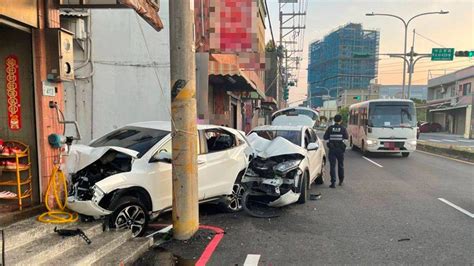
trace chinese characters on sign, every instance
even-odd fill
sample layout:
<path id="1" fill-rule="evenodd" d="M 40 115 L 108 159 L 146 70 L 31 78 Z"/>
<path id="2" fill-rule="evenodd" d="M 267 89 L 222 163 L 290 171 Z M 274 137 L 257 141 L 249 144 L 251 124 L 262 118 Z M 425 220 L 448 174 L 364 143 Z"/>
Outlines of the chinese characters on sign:
<path id="1" fill-rule="evenodd" d="M 8 121 L 8 125 L 11 130 L 21 130 L 21 115 L 20 92 L 18 58 L 13 55 L 9 55 L 5 60 L 6 83 L 7 105 Z"/>
<path id="2" fill-rule="evenodd" d="M 431 59 L 433 61 L 452 61 L 454 57 L 454 48 L 432 48 L 432 52 Z"/>

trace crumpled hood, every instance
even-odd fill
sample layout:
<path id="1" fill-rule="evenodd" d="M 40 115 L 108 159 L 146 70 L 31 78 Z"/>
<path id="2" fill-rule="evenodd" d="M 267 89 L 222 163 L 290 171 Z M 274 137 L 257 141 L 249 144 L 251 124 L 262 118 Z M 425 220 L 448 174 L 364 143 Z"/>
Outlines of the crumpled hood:
<path id="1" fill-rule="evenodd" d="M 273 120 L 271 124 L 275 126 L 304 126 L 313 127 L 315 123 L 316 122 L 309 117 L 305 115 L 289 116 L 285 115 L 281 115 L 279 116 L 278 116 Z"/>
<path id="2" fill-rule="evenodd" d="M 75 173 L 88 166 L 101 158 L 105 154 L 110 150 L 114 150 L 121 153 L 125 154 L 135 159 L 137 158 L 138 152 L 130 149 L 119 147 L 114 146 L 94 147 L 89 146 L 85 145 L 77 144 L 70 147 L 69 153 L 67 157 L 66 166 L 67 172 L 70 174 Z"/>
<path id="3" fill-rule="evenodd" d="M 252 146 L 258 156 L 262 158 L 268 158 L 283 155 L 298 154 L 306 157 L 306 150 L 301 147 L 296 145 L 282 137 L 278 137 L 270 141 L 257 135 L 256 133 L 253 133 L 247 137 L 249 142 Z"/>

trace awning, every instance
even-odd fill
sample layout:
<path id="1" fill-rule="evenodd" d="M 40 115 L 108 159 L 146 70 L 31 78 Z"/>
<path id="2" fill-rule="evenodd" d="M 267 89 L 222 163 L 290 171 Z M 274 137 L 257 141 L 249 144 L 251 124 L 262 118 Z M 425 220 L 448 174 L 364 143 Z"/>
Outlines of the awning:
<path id="1" fill-rule="evenodd" d="M 255 92 L 260 99 L 265 99 L 264 88 L 263 83 L 255 71 L 242 70 L 238 64 L 238 59 L 237 55 L 231 54 L 210 54 L 209 63 L 208 67 L 210 82 L 214 83 L 233 91 L 248 92 L 252 94 Z"/>
<path id="2" fill-rule="evenodd" d="M 430 112 L 446 111 L 451 110 L 465 108 L 467 107 L 467 105 L 463 105 L 462 106 L 446 107 L 444 108 L 432 109 L 428 111 Z"/>

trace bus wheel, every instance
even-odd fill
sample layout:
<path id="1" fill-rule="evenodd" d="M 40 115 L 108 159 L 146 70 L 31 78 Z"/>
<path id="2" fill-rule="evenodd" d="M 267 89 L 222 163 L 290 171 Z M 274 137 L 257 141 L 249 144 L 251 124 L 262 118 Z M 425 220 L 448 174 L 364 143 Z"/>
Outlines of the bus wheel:
<path id="1" fill-rule="evenodd" d="M 353 151 L 354 151 L 358 148 L 353 144 L 352 136 L 350 139 L 350 146 Z"/>
<path id="2" fill-rule="evenodd" d="M 362 139 L 361 151 L 363 156 L 368 156 L 369 154 L 369 153 L 365 148 L 365 143 Z"/>
<path id="3" fill-rule="evenodd" d="M 402 157 L 406 157 L 405 158 L 409 156 L 411 154 L 408 152 L 402 152 Z"/>

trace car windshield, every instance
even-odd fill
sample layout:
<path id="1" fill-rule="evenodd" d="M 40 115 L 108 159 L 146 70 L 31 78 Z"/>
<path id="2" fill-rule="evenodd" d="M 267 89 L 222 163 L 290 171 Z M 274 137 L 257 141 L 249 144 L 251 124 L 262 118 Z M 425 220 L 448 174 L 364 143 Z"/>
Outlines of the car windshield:
<path id="1" fill-rule="evenodd" d="M 135 127 L 128 126 L 128 127 L 121 128 L 111 132 L 108 134 L 92 142 L 89 146 L 96 147 L 111 146 L 115 146 L 129 149 L 134 150 L 138 152 L 138 158 L 140 158 L 157 143 L 167 135 L 171 132 L 167 131 L 147 128 Z"/>
<path id="2" fill-rule="evenodd" d="M 301 146 L 301 133 L 300 131 L 290 130 L 257 130 L 259 131 L 254 131 L 256 134 L 263 138 L 270 140 L 272 140 L 278 137 L 282 137 L 286 139 L 296 145 Z"/>
<path id="3" fill-rule="evenodd" d="M 369 109 L 369 118 L 368 125 L 372 127 L 416 127 L 416 116 L 415 109 L 412 103 L 371 103 Z"/>

